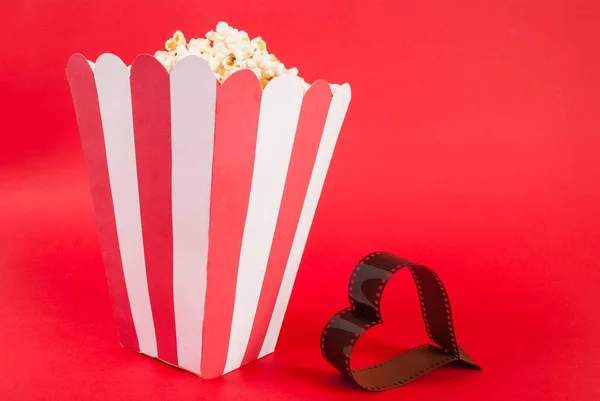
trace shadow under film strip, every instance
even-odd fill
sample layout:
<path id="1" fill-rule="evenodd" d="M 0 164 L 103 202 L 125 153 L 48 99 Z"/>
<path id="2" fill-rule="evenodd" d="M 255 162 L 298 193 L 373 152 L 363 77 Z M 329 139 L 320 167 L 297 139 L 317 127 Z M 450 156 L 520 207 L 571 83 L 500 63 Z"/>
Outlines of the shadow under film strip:
<path id="1" fill-rule="evenodd" d="M 474 369 L 481 370 L 459 346 L 456 341 L 449 299 L 443 283 L 435 272 L 429 268 L 384 252 L 377 252 L 364 257 L 354 269 L 348 284 L 348 296 L 351 307 L 341 310 L 330 319 L 323 330 L 320 342 L 321 351 L 324 358 L 334 367 L 365 390 L 374 391 L 381 391 L 398 387 L 409 383 L 436 368 L 449 363 L 458 362 Z M 353 349 L 357 341 L 369 328 L 383 323 L 381 315 L 381 297 L 387 284 L 394 274 L 406 267 L 410 272 L 417 287 L 423 319 L 429 337 L 435 344 L 424 344 L 401 353 L 381 363 L 364 368 L 352 369 L 350 361 Z"/>

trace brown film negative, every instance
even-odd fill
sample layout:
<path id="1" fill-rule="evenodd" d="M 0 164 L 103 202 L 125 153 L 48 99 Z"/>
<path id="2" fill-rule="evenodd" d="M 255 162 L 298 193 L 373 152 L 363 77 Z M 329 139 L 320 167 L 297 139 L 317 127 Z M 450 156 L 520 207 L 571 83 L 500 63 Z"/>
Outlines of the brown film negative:
<path id="1" fill-rule="evenodd" d="M 443 283 L 435 272 L 428 267 L 416 264 L 388 253 L 375 252 L 362 259 L 353 270 L 348 285 L 348 294 L 350 307 L 340 311 L 329 320 L 322 332 L 320 344 L 323 357 L 334 367 L 365 390 L 374 391 L 381 391 L 402 386 L 445 364 L 456 362 L 477 370 L 481 370 L 458 345 L 454 329 L 449 299 Z M 369 328 L 383 323 L 381 312 L 381 297 L 386 286 L 393 275 L 405 267 L 411 273 L 417 288 L 424 323 L 429 337 L 435 343 L 421 345 L 399 354 L 378 364 L 358 369 L 351 368 L 351 357 L 354 347 L 358 340 Z"/>

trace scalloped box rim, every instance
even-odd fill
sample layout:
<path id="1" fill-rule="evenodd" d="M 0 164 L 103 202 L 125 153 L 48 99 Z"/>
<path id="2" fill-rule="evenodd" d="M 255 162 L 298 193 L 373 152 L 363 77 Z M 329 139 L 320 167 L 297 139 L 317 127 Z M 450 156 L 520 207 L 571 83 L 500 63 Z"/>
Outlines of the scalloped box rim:
<path id="1" fill-rule="evenodd" d="M 205 65 L 215 77 L 216 85 L 222 85 L 235 75 L 244 74 L 252 74 L 258 83 L 258 79 L 254 73 L 247 69 L 240 69 L 231 74 L 223 83 L 219 82 L 216 75 L 208 65 L 204 59 L 196 55 L 190 55 L 175 64 L 175 66 L 171 72 L 165 69 L 166 73 L 170 75 L 174 73 L 175 71 L 182 68 L 181 66 L 183 62 L 185 66 L 184 60 L 189 58 L 198 59 L 203 61 L 202 65 Z M 88 66 L 90 62 L 96 64 L 101 58 L 112 57 L 118 60 L 124 67 L 128 67 L 126 63 L 118 56 L 113 53 L 106 52 L 99 55 L 94 62 L 88 59 L 81 53 L 75 53 L 71 55 L 67 63 L 67 69 L 73 59 L 77 57 L 81 57 L 88 61 Z M 131 68 L 139 62 L 138 60 L 148 58 L 154 60 L 150 62 L 154 62 L 164 67 L 162 63 L 152 55 L 148 53 L 141 53 L 136 56 L 131 64 Z M 286 79 L 292 79 L 301 85 L 296 76 L 288 75 L 290 76 L 284 75 L 273 78 L 264 88 L 260 88 L 263 92 L 268 88 L 270 83 L 277 80 Z M 325 79 L 316 79 L 305 91 L 302 87 L 303 95 L 307 93 L 310 88 L 319 82 L 325 82 L 331 90 L 330 82 Z M 340 89 L 346 87 L 350 88 L 350 83 L 344 83 L 340 85 Z M 93 65 L 89 65 L 93 72 L 94 70 Z M 332 96 L 336 95 L 332 91 Z"/>

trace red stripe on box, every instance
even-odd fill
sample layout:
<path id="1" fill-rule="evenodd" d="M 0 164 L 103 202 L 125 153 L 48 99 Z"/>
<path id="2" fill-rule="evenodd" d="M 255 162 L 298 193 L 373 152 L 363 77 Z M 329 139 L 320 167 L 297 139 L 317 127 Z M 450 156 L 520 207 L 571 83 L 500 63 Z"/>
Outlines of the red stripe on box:
<path id="1" fill-rule="evenodd" d="M 249 341 L 242 364 L 248 363 L 257 359 L 267 332 L 287 263 L 306 194 L 332 97 L 328 82 L 318 80 L 306 93 L 303 100 L 284 190 L 276 227 L 260 297 Z"/>
<path id="2" fill-rule="evenodd" d="M 256 77 L 250 70 L 237 72 L 227 79 L 223 85 L 219 86 L 217 91 L 212 183 L 207 281 L 201 368 L 202 376 L 206 378 L 213 378 L 222 375 L 226 363 L 235 297 L 238 268 L 242 239 L 250 195 L 262 90 Z"/>
<path id="3" fill-rule="evenodd" d="M 108 169 L 102 125 L 94 74 L 85 58 L 81 54 L 76 54 L 69 60 L 67 68 L 67 75 L 75 108 L 95 212 L 96 214 L 100 241 L 107 279 L 112 305 L 121 343 L 124 347 L 135 351 L 139 351 L 138 339 L 133 322 L 125 281 L 117 233 Z"/>
<path id="4" fill-rule="evenodd" d="M 153 57 L 148 55 L 140 55 L 134 62 L 131 69 L 131 89 L 139 197 L 148 287 L 156 335 L 158 358 L 172 364 L 177 365 L 177 349 L 175 327 L 173 291 L 173 262 L 171 172 L 170 91 L 169 75 L 165 68 Z"/>

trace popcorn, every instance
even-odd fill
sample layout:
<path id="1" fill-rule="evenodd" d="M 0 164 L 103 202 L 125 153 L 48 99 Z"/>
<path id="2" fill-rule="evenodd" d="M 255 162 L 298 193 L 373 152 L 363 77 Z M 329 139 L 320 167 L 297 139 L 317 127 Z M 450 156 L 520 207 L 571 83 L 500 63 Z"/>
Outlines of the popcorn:
<path id="1" fill-rule="evenodd" d="M 167 40 L 165 44 L 165 47 L 168 51 L 172 51 L 177 48 L 177 46 L 181 45 L 185 45 L 186 43 L 185 37 L 181 31 L 177 30 L 174 34 L 172 38 Z"/>
<path id="2" fill-rule="evenodd" d="M 296 76 L 300 80 L 305 91 L 311 86 L 298 76 L 298 68 L 286 68 L 277 57 L 268 53 L 265 41 L 260 37 L 250 39 L 247 33 L 236 29 L 230 26 L 225 22 L 219 22 L 214 30 L 209 31 L 204 38 L 195 38 L 187 42 L 182 32 L 178 30 L 173 36 L 165 42 L 165 50 L 157 51 L 154 56 L 170 73 L 177 62 L 191 55 L 199 56 L 206 61 L 215 74 L 219 82 L 223 82 L 226 78 L 236 71 L 243 69 L 249 69 L 257 76 L 263 89 L 274 77 L 285 75 Z M 340 85 L 331 84 L 332 94 Z"/>
<path id="3" fill-rule="evenodd" d="M 211 43 L 209 39 L 191 39 L 189 43 L 188 44 L 188 48 L 191 49 L 196 49 L 202 53 L 210 54 L 212 52 Z"/>
<path id="4" fill-rule="evenodd" d="M 219 22 L 216 27 L 216 32 L 220 34 L 226 35 L 232 32 L 234 30 L 225 22 Z"/>
<path id="5" fill-rule="evenodd" d="M 251 43 L 257 44 L 256 45 L 257 47 L 260 52 L 266 52 L 266 44 L 262 39 L 261 37 L 257 37 L 257 38 L 252 39 Z"/>

